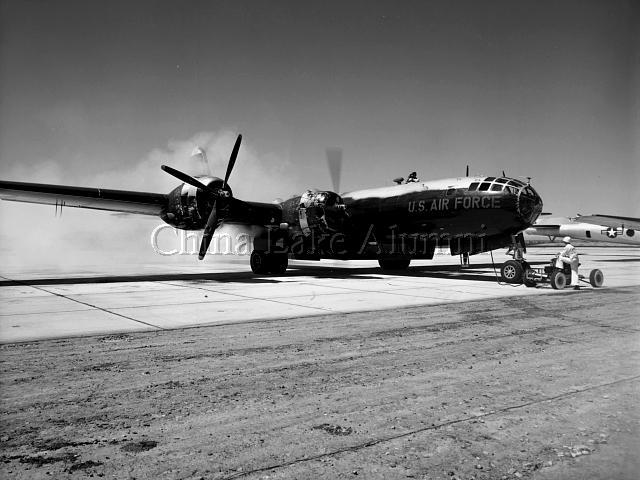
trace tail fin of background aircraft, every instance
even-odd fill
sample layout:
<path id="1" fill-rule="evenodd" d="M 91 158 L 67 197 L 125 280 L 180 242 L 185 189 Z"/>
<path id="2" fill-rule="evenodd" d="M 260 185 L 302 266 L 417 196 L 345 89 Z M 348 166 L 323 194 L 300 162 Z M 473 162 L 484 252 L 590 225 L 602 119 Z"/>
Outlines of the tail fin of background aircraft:
<path id="1" fill-rule="evenodd" d="M 208 160 L 206 153 L 204 149 L 198 146 L 196 146 L 191 154 L 191 158 L 196 162 L 199 162 L 201 166 L 201 174 L 210 176 L 212 175 Z"/>

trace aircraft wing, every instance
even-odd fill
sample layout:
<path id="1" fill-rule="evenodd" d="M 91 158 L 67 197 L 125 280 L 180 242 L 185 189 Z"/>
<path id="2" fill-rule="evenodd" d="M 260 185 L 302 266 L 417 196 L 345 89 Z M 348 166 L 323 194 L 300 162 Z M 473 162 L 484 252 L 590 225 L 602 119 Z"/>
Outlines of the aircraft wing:
<path id="1" fill-rule="evenodd" d="M 640 218 L 624 217 L 607 215 L 596 214 L 592 215 L 579 215 L 577 218 L 578 221 L 586 223 L 591 223 L 613 228 L 617 228 L 623 226 L 629 229 L 640 230 Z"/>
<path id="2" fill-rule="evenodd" d="M 167 196 L 163 194 L 94 188 L 32 183 L 5 181 L 0 181 L 0 199 L 10 201 L 55 205 L 62 207 L 71 207 L 92 209 L 137 214 L 159 216 L 167 204 Z"/>
<path id="3" fill-rule="evenodd" d="M 539 230 L 541 231 L 548 230 L 550 231 L 557 230 L 561 227 L 560 226 L 559 224 L 551 225 L 553 224 L 535 224 L 529 228 Z"/>
<path id="4" fill-rule="evenodd" d="M 550 237 L 556 237 L 560 235 L 560 224 L 553 225 L 549 224 L 535 224 L 528 228 L 524 231 L 526 234 L 533 235 L 545 236 Z"/>

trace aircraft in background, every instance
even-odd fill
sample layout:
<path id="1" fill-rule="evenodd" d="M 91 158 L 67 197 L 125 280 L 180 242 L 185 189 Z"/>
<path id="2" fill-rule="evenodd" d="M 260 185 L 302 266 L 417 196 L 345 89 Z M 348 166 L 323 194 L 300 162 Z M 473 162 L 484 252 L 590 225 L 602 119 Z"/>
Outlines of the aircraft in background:
<path id="1" fill-rule="evenodd" d="M 589 241 L 636 245 L 640 245 L 640 218 L 596 214 L 594 215 L 580 215 L 571 218 L 566 221 L 537 220 L 533 225 L 524 231 L 525 236 L 547 237 L 551 241 L 567 236 L 577 239 Z"/>
<path id="2" fill-rule="evenodd" d="M 5 200 L 54 205 L 58 208 L 74 207 L 157 216 L 173 227 L 186 230 L 204 230 L 199 253 L 201 261 L 206 255 L 214 232 L 222 223 L 260 226 L 260 233 L 254 239 L 250 262 L 252 271 L 259 274 L 285 272 L 289 258 L 311 260 L 326 258 L 347 260 L 362 259 L 377 259 L 382 269 L 406 269 L 412 259 L 432 259 L 436 249 L 446 242 L 452 255 L 466 256 L 501 248 L 514 244 L 519 233 L 533 225 L 542 210 L 542 199 L 530 185 L 506 176 L 486 177 L 465 177 L 428 181 L 413 180 L 394 185 L 339 194 L 339 181 L 342 152 L 334 149 L 327 151 L 334 191 L 305 190 L 302 194 L 276 204 L 253 202 L 235 198 L 228 181 L 235 164 L 242 137 L 238 135 L 223 179 L 208 175 L 191 176 L 165 165 L 160 168 L 183 182 L 168 194 L 4 181 L 0 181 L 0 198 Z"/>

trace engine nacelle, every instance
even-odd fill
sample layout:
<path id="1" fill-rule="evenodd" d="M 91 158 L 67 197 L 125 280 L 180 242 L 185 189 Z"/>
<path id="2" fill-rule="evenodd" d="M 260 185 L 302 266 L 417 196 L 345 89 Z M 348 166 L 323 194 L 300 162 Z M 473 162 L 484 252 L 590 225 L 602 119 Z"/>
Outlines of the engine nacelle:
<path id="1" fill-rule="evenodd" d="M 315 233 L 326 234 L 330 234 L 344 231 L 345 223 L 347 219 L 347 215 L 345 205 L 341 197 L 336 193 L 329 191 L 314 191 L 308 190 L 302 194 L 299 201 L 298 214 L 299 223 L 303 234 L 309 236 Z"/>
<path id="2" fill-rule="evenodd" d="M 213 201 L 210 195 L 208 195 L 200 188 L 184 183 L 168 193 L 168 204 L 167 209 L 161 216 L 162 220 L 171 225 L 179 229 L 190 230 L 196 230 L 204 228 L 212 207 Z M 219 178 L 206 176 L 198 176 L 197 179 L 205 185 L 216 188 L 221 188 L 223 184 L 223 180 Z M 224 189 L 232 194 L 228 186 Z"/>

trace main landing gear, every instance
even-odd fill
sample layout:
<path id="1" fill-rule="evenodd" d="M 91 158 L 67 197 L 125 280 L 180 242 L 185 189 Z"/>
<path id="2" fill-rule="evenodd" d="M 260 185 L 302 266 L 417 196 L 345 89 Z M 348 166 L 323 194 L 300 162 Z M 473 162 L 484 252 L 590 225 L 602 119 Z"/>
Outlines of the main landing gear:
<path id="1" fill-rule="evenodd" d="M 285 272 L 288 266 L 288 258 L 287 254 L 268 253 L 260 250 L 253 250 L 250 257 L 250 265 L 253 273 L 260 274 L 265 274 L 269 273 L 276 274 L 281 274 Z"/>
<path id="2" fill-rule="evenodd" d="M 378 261 L 380 267 L 385 271 L 390 270 L 405 270 L 409 267 L 411 259 L 403 257 L 396 258 L 390 257 L 392 258 L 379 258 Z"/>

